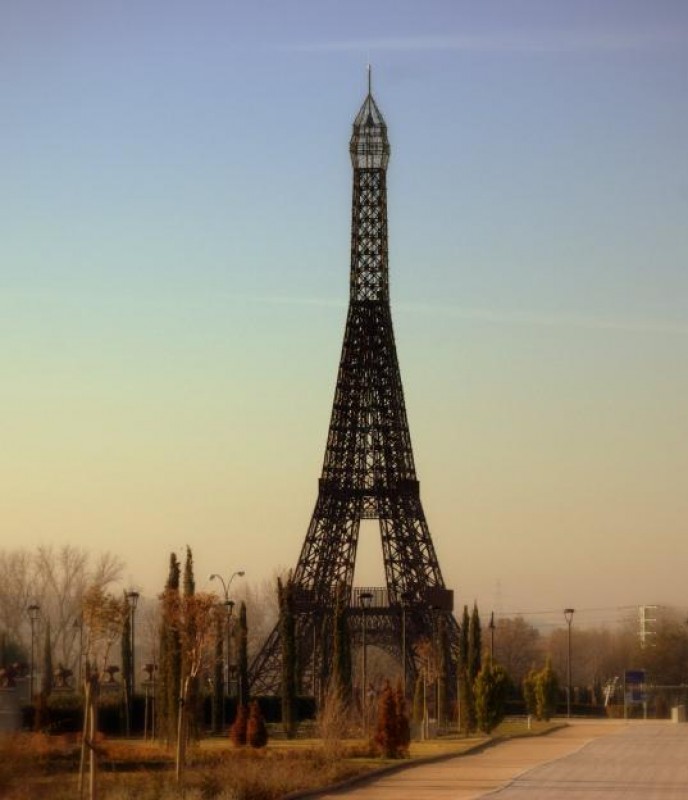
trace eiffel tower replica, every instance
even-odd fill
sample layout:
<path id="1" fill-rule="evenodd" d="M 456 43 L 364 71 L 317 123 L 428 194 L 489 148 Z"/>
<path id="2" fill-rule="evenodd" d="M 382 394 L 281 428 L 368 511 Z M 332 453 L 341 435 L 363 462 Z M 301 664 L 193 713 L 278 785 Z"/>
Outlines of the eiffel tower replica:
<path id="1" fill-rule="evenodd" d="M 446 589 L 421 503 L 395 343 L 389 298 L 386 172 L 390 155 L 386 124 L 371 92 L 369 71 L 367 95 L 355 119 L 349 147 L 353 169 L 350 300 L 326 449 L 316 504 L 293 578 L 297 651 L 302 693 L 317 695 L 330 673 L 332 653 L 332 619 L 336 593 L 344 586 L 349 602 L 347 621 L 354 650 L 364 637 L 368 644 L 385 649 L 400 663 L 404 660 L 404 684 L 415 677 L 418 659 L 413 648 L 423 639 L 432 639 L 442 616 L 449 635 L 451 671 L 454 676 L 459 629 L 453 615 L 453 591 Z M 361 520 L 379 520 L 386 586 L 382 588 L 353 588 L 353 580 Z M 250 667 L 251 694 L 280 694 L 281 667 L 280 633 L 275 627 Z"/>

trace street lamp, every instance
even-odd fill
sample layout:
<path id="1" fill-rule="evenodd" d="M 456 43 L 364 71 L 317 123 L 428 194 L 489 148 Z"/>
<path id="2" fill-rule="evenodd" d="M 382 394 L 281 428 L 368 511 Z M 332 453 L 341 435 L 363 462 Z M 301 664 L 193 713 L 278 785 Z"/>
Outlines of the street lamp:
<path id="1" fill-rule="evenodd" d="M 31 654 L 30 677 L 30 702 L 33 702 L 34 688 L 34 675 L 35 653 L 35 624 L 38 619 L 40 611 L 40 606 L 35 603 L 27 607 L 27 611 L 31 625 Z"/>
<path id="2" fill-rule="evenodd" d="M 246 571 L 240 570 L 232 573 L 227 582 L 223 579 L 221 575 L 214 573 L 209 576 L 209 580 L 219 580 L 223 588 L 224 604 L 227 613 L 226 644 L 227 648 L 226 659 L 226 671 L 227 675 L 226 680 L 227 692 L 227 696 L 230 696 L 231 653 L 230 641 L 231 633 L 231 618 L 234 605 L 234 601 L 229 600 L 229 592 L 232 583 L 235 577 L 243 577 Z M 223 704 L 223 721 L 224 719 L 224 702 Z"/>
<path id="3" fill-rule="evenodd" d="M 563 610 L 568 629 L 568 646 L 567 669 L 567 717 L 571 718 L 571 637 L 571 629 L 572 621 L 575 609 L 571 608 L 567 608 Z"/>
<path id="4" fill-rule="evenodd" d="M 362 630 L 362 707 L 364 723 L 364 727 L 367 727 L 367 714 L 366 685 L 367 661 L 367 647 L 366 638 L 367 612 L 370 607 L 373 597 L 372 592 L 364 592 L 360 594 L 360 601 L 363 609 Z"/>

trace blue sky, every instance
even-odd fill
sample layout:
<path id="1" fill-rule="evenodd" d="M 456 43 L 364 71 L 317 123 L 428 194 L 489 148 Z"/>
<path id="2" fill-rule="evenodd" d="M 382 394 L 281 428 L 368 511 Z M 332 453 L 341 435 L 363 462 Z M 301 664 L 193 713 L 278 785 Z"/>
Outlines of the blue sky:
<path id="1" fill-rule="evenodd" d="M 494 605 L 497 584 L 504 607 L 680 602 L 686 556 L 688 299 L 686 271 L 688 6 L 683 2 L 458 2 L 130 3 L 5 1 L 0 10 L 0 293 L 3 544 L 67 541 L 117 551 L 127 560 L 128 579 L 153 593 L 164 578 L 168 551 L 192 544 L 200 570 L 242 566 L 256 579 L 295 563 L 312 510 L 331 405 L 347 298 L 350 200 L 349 127 L 365 93 L 365 65 L 372 62 L 374 93 L 389 126 L 392 153 L 389 174 L 391 288 L 398 347 L 424 504 L 447 582 L 462 600 Z M 375 581 L 380 558 L 372 534 L 362 550 L 360 579 Z M 566 552 L 567 574 L 554 576 L 551 562 Z"/>

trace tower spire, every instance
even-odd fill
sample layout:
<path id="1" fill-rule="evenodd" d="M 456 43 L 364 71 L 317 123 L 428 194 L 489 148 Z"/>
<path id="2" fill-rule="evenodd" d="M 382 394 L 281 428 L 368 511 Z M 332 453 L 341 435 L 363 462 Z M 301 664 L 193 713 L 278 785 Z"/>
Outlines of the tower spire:
<path id="1" fill-rule="evenodd" d="M 368 88 L 368 95 L 372 95 L 372 70 L 371 65 L 369 62 L 367 66 Z"/>

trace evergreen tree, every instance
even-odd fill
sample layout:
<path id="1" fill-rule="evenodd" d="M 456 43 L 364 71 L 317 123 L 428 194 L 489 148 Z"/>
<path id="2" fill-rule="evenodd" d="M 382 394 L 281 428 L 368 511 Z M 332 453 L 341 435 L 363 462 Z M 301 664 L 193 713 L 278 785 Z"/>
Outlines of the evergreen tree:
<path id="1" fill-rule="evenodd" d="M 243 705 L 238 705 L 235 719 L 230 731 L 230 736 L 235 746 L 244 746 L 247 742 L 248 708 Z"/>
<path id="2" fill-rule="evenodd" d="M 379 701 L 376 731 L 374 739 L 384 757 L 389 758 L 397 758 L 407 755 L 410 739 L 408 720 L 405 714 L 403 694 L 400 683 L 395 693 L 387 680 Z"/>
<path id="3" fill-rule="evenodd" d="M 53 669 L 52 656 L 51 633 L 50 619 L 48 618 L 46 622 L 43 656 L 43 668 L 41 692 L 45 701 L 50 696 L 53 686 Z"/>
<path id="4" fill-rule="evenodd" d="M 188 693 L 186 702 L 187 708 L 188 730 L 191 739 L 198 739 L 200 734 L 200 715 L 202 711 L 200 700 L 199 682 L 198 677 L 192 677 L 189 682 Z M 195 596 L 195 582 L 193 566 L 193 557 L 191 549 L 187 544 L 183 575 L 183 596 L 187 598 Z M 195 637 L 194 623 L 193 617 L 185 622 L 188 627 L 184 634 L 188 641 L 193 641 Z M 188 654 L 182 652 L 182 675 L 186 677 L 189 671 Z"/>
<path id="5" fill-rule="evenodd" d="M 156 705 L 157 723 L 156 727 L 157 735 L 168 743 L 172 741 L 176 734 L 177 715 L 181 688 L 181 640 L 178 619 L 180 577 L 180 567 L 176 554 L 170 553 L 168 576 L 163 594 L 161 595 L 162 621 L 160 636 L 159 663 Z"/>
<path id="6" fill-rule="evenodd" d="M 247 725 L 246 740 L 250 746 L 257 749 L 265 747 L 268 741 L 268 731 L 262 714 L 258 702 L 254 700 L 250 705 L 249 714 Z"/>
<path id="7" fill-rule="evenodd" d="M 464 732 L 469 732 L 474 724 L 473 697 L 473 690 L 472 681 L 469 674 L 469 645 L 470 617 L 467 605 L 464 605 L 459 638 L 459 655 L 460 695 L 459 700 L 460 704 L 461 728 Z"/>
<path id="8" fill-rule="evenodd" d="M 477 605 L 475 602 L 473 608 L 470 618 L 469 627 L 468 654 L 468 670 L 471 681 L 474 681 L 481 669 L 482 663 L 482 639 L 480 618 Z"/>
<path id="9" fill-rule="evenodd" d="M 397 734 L 398 752 L 400 756 L 405 757 L 409 756 L 410 739 L 411 741 L 409 720 L 406 711 L 406 706 L 401 679 L 399 680 L 395 693 L 395 704 L 397 727 Z"/>
<path id="10" fill-rule="evenodd" d="M 551 659 L 548 655 L 544 668 L 538 673 L 535 686 L 537 715 L 538 719 L 547 721 L 555 714 L 558 700 L 558 683 L 556 675 L 552 668 Z"/>
<path id="11" fill-rule="evenodd" d="M 522 692 L 527 712 L 533 716 L 537 716 L 537 702 L 536 689 L 538 673 L 533 666 L 522 681 Z"/>
<path id="12" fill-rule="evenodd" d="M 478 726 L 484 733 L 488 733 L 503 719 L 506 699 L 510 683 L 509 678 L 504 668 L 499 665 L 484 664 L 475 681 L 475 696 L 476 714 Z"/>
<path id="13" fill-rule="evenodd" d="M 223 688 L 223 674 L 224 670 L 223 657 L 223 638 L 224 618 L 217 606 L 214 610 L 215 640 L 214 650 L 213 673 L 212 712 L 212 728 L 215 733 L 219 733 L 223 722 L 224 699 Z"/>
<path id="14" fill-rule="evenodd" d="M 287 738 L 294 738 L 296 731 L 296 657 L 295 634 L 295 620 L 293 610 L 293 585 L 291 575 L 284 586 L 278 578 L 278 597 L 279 601 L 282 666 L 281 693 L 282 697 L 282 723 Z"/>
<path id="15" fill-rule="evenodd" d="M 238 632 L 238 646 L 237 650 L 238 656 L 239 698 L 238 702 L 242 705 L 249 707 L 250 691 L 248 669 L 248 637 L 247 610 L 245 602 L 242 601 L 240 606 Z"/>
<path id="16" fill-rule="evenodd" d="M 126 735 L 129 736 L 131 731 L 132 691 L 133 682 L 132 663 L 131 640 L 131 616 L 128 609 L 126 591 L 123 598 L 123 604 L 124 612 L 122 620 L 121 645 L 121 661 L 122 683 L 124 698 L 124 710 L 126 722 Z"/>
<path id="17" fill-rule="evenodd" d="M 467 698 L 466 709 L 467 726 L 469 730 L 474 730 L 477 723 L 475 705 L 474 683 L 481 668 L 482 654 L 481 627 L 477 606 L 475 602 L 470 616 L 468 632 L 468 646 L 466 676 L 466 700 Z"/>
<path id="18" fill-rule="evenodd" d="M 422 674 L 419 673 L 416 678 L 414 690 L 412 710 L 412 719 L 414 726 L 421 726 L 423 722 L 424 706 L 423 698 L 424 688 L 424 683 Z"/>
<path id="19" fill-rule="evenodd" d="M 345 583 L 340 583 L 338 587 L 335 602 L 333 624 L 334 639 L 333 668 L 333 678 L 341 694 L 342 701 L 346 704 L 350 701 L 352 690 L 352 670 L 350 641 L 347 615 L 348 603 L 347 591 Z"/>
<path id="20" fill-rule="evenodd" d="M 438 683 L 437 700 L 438 707 L 437 712 L 438 725 L 442 725 L 446 722 L 447 716 L 447 689 L 449 681 L 450 647 L 445 615 L 441 615 L 438 621 L 437 644 L 437 679 Z"/>

